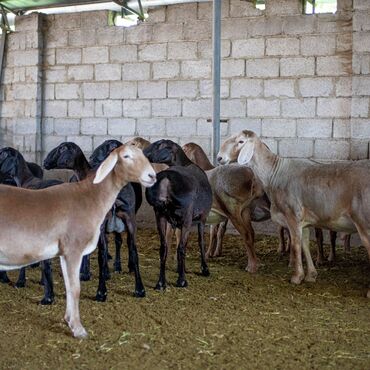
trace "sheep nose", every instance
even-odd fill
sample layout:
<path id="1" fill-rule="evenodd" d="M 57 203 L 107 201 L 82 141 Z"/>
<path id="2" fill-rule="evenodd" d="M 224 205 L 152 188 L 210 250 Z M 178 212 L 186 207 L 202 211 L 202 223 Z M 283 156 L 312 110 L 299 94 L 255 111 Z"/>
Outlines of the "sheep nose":
<path id="1" fill-rule="evenodd" d="M 155 180 L 156 180 L 156 175 L 154 174 L 150 174 L 148 175 L 150 179 Z"/>
<path id="2" fill-rule="evenodd" d="M 222 160 L 222 156 L 218 156 L 217 159 L 218 162 L 221 162 Z"/>

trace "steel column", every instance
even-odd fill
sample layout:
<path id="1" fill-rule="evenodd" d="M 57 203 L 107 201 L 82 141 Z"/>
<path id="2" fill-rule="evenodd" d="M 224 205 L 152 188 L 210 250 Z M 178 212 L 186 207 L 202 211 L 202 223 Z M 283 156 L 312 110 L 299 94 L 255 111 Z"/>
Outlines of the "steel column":
<path id="1" fill-rule="evenodd" d="M 215 166 L 217 163 L 217 154 L 219 150 L 220 146 L 220 82 L 221 60 L 221 0 L 213 0 L 213 31 L 212 35 L 213 47 L 213 64 L 212 69 L 213 91 L 212 103 L 213 107 L 212 120 L 213 127 L 212 144 L 212 159 Z"/>

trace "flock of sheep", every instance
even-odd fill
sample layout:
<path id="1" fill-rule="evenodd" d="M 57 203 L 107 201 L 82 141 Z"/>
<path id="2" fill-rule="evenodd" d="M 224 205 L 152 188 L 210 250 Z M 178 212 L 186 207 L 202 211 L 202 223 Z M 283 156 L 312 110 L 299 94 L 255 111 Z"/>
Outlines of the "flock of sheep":
<path id="1" fill-rule="evenodd" d="M 227 222 L 231 221 L 244 240 L 248 258 L 247 272 L 256 272 L 258 265 L 254 245 L 254 234 L 252 223 L 271 219 L 281 227 L 281 235 L 287 232 L 289 241 L 287 248 L 281 236 L 281 250 L 290 249 L 290 263 L 293 268 L 292 283 L 299 284 L 303 280 L 313 282 L 318 275 L 309 250 L 309 226 L 315 227 L 319 242 L 319 256 L 322 260 L 322 227 L 331 230 L 334 245 L 336 232 L 358 233 L 370 256 L 370 242 L 368 226 L 370 222 L 370 196 L 369 161 L 322 163 L 310 160 L 282 158 L 272 153 L 256 134 L 250 131 L 243 131 L 225 140 L 218 154 L 218 161 L 222 166 L 213 167 L 200 147 L 192 142 L 182 147 L 170 140 L 160 140 L 152 144 L 140 137 L 123 144 L 116 140 L 107 140 L 94 151 L 89 162 L 77 144 L 64 142 L 49 153 L 44 162 L 44 169 L 71 169 L 75 174 L 68 184 L 55 180 L 43 180 L 43 170 L 35 164 L 26 162 L 21 154 L 13 148 L 0 148 L 0 207 L 0 281 L 9 282 L 6 270 L 21 268 L 17 286 L 25 286 L 25 266 L 41 262 L 44 294 L 41 304 L 52 304 L 54 297 L 50 259 L 59 255 L 66 289 L 66 308 L 65 319 L 75 337 L 84 338 L 88 334 L 80 322 L 79 308 L 80 280 L 90 279 L 89 255 L 98 245 L 99 281 L 96 299 L 103 302 L 107 296 L 106 280 L 109 276 L 108 261 L 107 234 L 113 233 L 116 246 L 114 271 L 122 271 L 120 253 L 123 231 L 127 231 L 128 267 L 135 277 L 135 297 L 145 297 L 145 290 L 140 274 L 136 240 L 136 213 L 142 203 L 142 184 L 146 189 L 146 199 L 154 210 L 160 242 L 160 275 L 155 289 L 166 289 L 166 260 L 173 230 L 176 230 L 178 272 L 177 287 L 187 287 L 185 260 L 187 241 L 192 226 L 197 224 L 201 263 L 201 274 L 208 277 L 207 257 L 220 255 Z M 204 231 L 206 223 L 211 225 L 209 248 L 205 252 Z M 302 250 L 307 266 L 305 275 L 302 260 Z"/>

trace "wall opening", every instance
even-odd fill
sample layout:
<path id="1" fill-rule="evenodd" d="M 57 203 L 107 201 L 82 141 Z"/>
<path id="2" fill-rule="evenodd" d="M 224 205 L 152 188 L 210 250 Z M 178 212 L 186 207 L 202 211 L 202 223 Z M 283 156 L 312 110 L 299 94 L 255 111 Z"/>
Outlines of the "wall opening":
<path id="1" fill-rule="evenodd" d="M 311 14 L 330 13 L 335 13 L 337 10 L 337 0 L 303 0 L 303 10 L 304 14 Z"/>

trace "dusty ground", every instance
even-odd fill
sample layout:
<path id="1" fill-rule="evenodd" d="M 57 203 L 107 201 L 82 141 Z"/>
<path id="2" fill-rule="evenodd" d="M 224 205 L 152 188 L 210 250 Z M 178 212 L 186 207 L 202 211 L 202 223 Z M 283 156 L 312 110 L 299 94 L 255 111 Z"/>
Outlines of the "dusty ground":
<path id="1" fill-rule="evenodd" d="M 60 276 L 59 263 L 55 260 L 55 277 L 56 303 L 48 308 L 37 305 L 42 293 L 37 269 L 29 269 L 26 289 L 17 289 L 8 285 L 0 285 L 1 332 L 2 336 L 0 347 L 2 369 L 66 369 L 70 368 L 105 369 L 315 369 L 370 369 L 370 301 L 364 297 L 370 277 L 370 270 L 364 248 L 354 248 L 349 258 L 338 247 L 339 261 L 337 267 L 321 266 L 317 283 L 293 286 L 288 282 L 290 274 L 286 258 L 279 258 L 276 252 L 277 240 L 273 238 L 258 238 L 257 249 L 261 264 L 258 274 L 253 276 L 245 272 L 246 259 L 239 236 L 227 235 L 224 256 L 210 261 L 211 277 L 207 278 L 197 275 L 199 264 L 197 249 L 193 238 L 187 262 L 189 288 L 183 289 L 175 288 L 176 275 L 172 257 L 168 266 L 168 290 L 162 294 L 153 290 L 159 272 L 157 235 L 148 230 L 139 230 L 138 244 L 140 251 L 141 272 L 147 291 L 147 297 L 143 299 L 132 298 L 133 277 L 126 273 L 113 275 L 108 284 L 109 294 L 108 301 L 102 304 L 93 301 L 97 284 L 96 256 L 93 260 L 93 280 L 82 285 L 81 313 L 82 320 L 90 335 L 89 339 L 81 341 L 72 338 L 68 329 L 62 321 L 65 307 L 64 286 Z M 11 272 L 11 279 L 16 281 L 16 273 Z"/>

